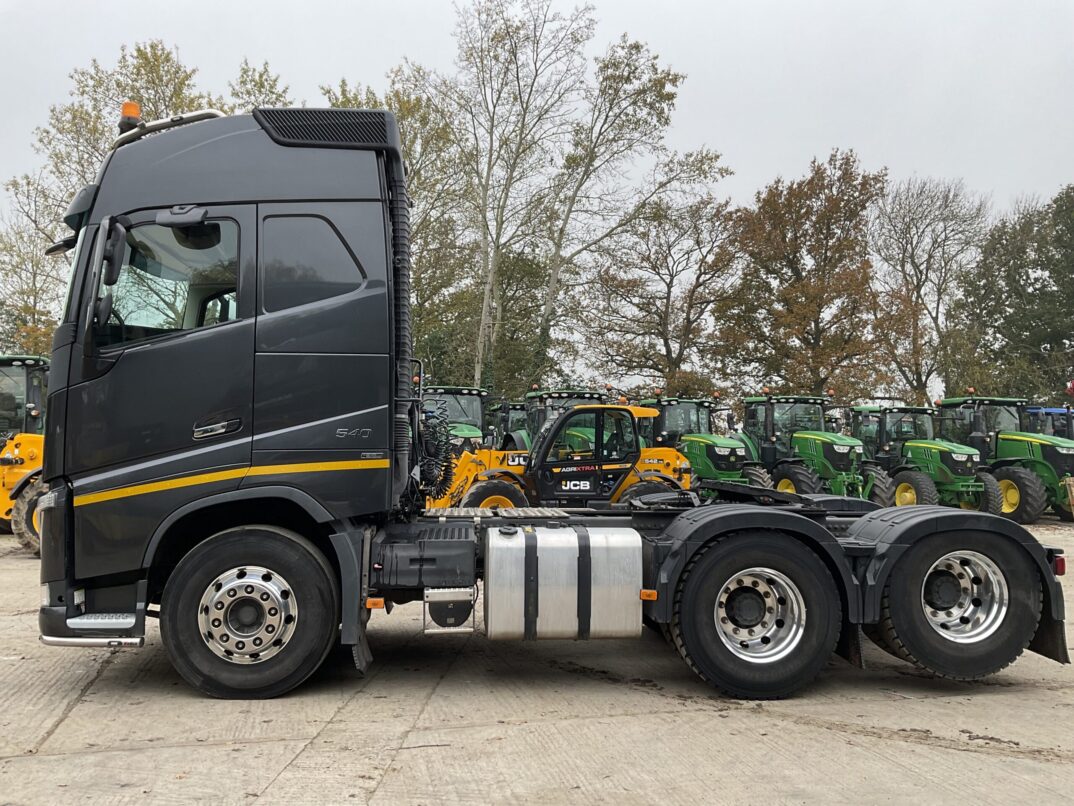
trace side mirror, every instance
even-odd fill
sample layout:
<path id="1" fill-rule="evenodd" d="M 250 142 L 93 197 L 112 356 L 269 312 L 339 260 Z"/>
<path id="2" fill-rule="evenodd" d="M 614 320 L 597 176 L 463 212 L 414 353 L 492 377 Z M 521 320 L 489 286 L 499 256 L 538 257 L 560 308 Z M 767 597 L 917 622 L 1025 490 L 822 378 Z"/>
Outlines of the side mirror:
<path id="1" fill-rule="evenodd" d="M 119 279 L 119 275 L 122 265 L 122 258 L 125 250 L 127 233 L 127 228 L 120 219 L 111 220 L 102 256 L 102 286 L 114 286 Z"/>

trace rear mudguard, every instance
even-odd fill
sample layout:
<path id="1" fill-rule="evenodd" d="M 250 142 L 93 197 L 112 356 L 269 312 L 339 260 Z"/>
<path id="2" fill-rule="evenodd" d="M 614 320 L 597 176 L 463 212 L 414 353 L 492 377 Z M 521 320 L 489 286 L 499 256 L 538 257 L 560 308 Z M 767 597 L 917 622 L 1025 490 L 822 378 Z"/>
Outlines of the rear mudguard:
<path id="1" fill-rule="evenodd" d="M 880 620 L 881 600 L 886 582 L 901 555 L 919 539 L 941 533 L 966 534 L 968 543 L 972 541 L 973 532 L 989 532 L 1007 537 L 1025 550 L 1039 571 L 1044 598 L 1040 623 L 1028 648 L 1061 663 L 1069 663 L 1064 627 L 1064 605 L 1062 588 L 1052 569 L 1052 558 L 1057 550 L 1043 546 L 1024 528 L 1008 519 L 983 513 L 938 506 L 918 506 L 883 509 L 865 516 L 851 525 L 846 534 L 846 539 L 872 548 L 872 555 L 862 572 L 860 586 L 863 593 L 862 623 L 875 623 Z"/>
<path id="2" fill-rule="evenodd" d="M 654 578 L 646 579 L 646 587 L 657 589 L 657 600 L 645 602 L 645 614 L 658 623 L 667 623 L 671 620 L 675 590 L 684 569 L 695 553 L 713 540 L 733 534 L 763 531 L 784 533 L 810 546 L 829 567 L 841 592 L 845 617 L 851 624 L 860 622 L 861 598 L 858 581 L 853 573 L 848 556 L 832 533 L 813 520 L 793 512 L 748 504 L 721 504 L 698 507 L 680 514 L 667 528 L 660 543 L 663 559 L 646 564 Z"/>

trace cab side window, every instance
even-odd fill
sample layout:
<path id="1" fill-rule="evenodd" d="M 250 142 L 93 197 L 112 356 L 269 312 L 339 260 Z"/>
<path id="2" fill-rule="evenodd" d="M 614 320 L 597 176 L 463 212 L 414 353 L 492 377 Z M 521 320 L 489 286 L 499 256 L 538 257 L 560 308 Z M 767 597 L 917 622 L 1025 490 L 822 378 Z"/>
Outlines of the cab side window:
<path id="1" fill-rule="evenodd" d="M 128 234 L 125 252 L 117 284 L 112 287 L 113 308 L 109 320 L 94 330 L 99 348 L 133 342 L 219 324 L 237 318 L 239 228 L 235 221 L 224 219 L 183 227 L 166 227 L 151 223 L 133 227 Z"/>
<path id="2" fill-rule="evenodd" d="M 359 289 L 365 283 L 365 276 L 359 264 L 336 230 L 326 219 L 311 215 L 268 216 L 262 224 L 263 276 L 263 310 L 269 313 L 328 299 Z"/>
<path id="3" fill-rule="evenodd" d="M 624 460 L 636 453 L 638 449 L 631 416 L 626 411 L 606 410 L 603 417 L 603 433 L 601 447 L 601 461 L 615 462 Z"/>
<path id="4" fill-rule="evenodd" d="M 553 441 L 548 453 L 549 460 L 553 462 L 571 461 L 594 458 L 594 443 L 597 424 L 597 416 L 595 411 L 585 411 L 566 415 Z"/>

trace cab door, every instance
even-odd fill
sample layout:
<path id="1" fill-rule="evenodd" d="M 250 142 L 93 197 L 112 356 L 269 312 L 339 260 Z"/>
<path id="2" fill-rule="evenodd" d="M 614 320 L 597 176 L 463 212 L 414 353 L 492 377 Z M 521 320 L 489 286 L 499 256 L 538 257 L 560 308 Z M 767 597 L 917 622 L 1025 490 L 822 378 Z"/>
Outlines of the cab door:
<path id="1" fill-rule="evenodd" d="M 77 542 L 93 543 L 95 551 L 76 551 L 76 576 L 90 576 L 139 566 L 151 531 L 170 513 L 195 498 L 235 489 L 251 458 L 254 340 L 255 222 L 253 205 L 140 211 L 130 214 L 118 280 L 113 287 L 100 287 L 100 267 L 90 267 L 88 283 L 98 282 L 98 288 L 86 288 L 83 321 L 94 315 L 94 300 L 112 294 L 112 307 L 106 321 L 81 322 L 83 335 L 74 345 L 66 410 L 65 469 L 74 486 Z"/>
<path id="2" fill-rule="evenodd" d="M 581 408 L 565 414 L 544 449 L 538 453 L 536 465 L 539 498 L 543 501 L 555 500 L 568 505 L 584 506 L 591 501 L 610 499 L 637 462 L 640 451 L 636 423 L 626 410 Z"/>

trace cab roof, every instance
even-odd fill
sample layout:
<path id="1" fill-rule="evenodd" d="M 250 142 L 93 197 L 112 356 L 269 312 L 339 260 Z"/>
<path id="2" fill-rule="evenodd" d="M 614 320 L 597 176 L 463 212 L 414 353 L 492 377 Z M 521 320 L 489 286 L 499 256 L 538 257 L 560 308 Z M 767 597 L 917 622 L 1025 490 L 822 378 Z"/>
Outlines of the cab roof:
<path id="1" fill-rule="evenodd" d="M 0 365 L 5 366 L 41 366 L 49 364 L 49 359 L 46 357 L 30 355 L 0 355 Z"/>
<path id="2" fill-rule="evenodd" d="M 662 406 L 682 404 L 693 404 L 704 407 L 710 408 L 716 405 L 717 401 L 711 399 L 703 398 L 665 397 L 649 398 L 638 401 L 638 404 L 644 406 Z"/>
<path id="3" fill-rule="evenodd" d="M 951 397 L 942 399 L 939 404 L 942 407 L 970 404 L 982 404 L 986 405 L 995 404 L 1001 404 L 1024 405 L 1028 404 L 1028 399 L 1024 398 L 1002 397 L 990 397 L 974 395 L 958 397 Z"/>
<path id="4" fill-rule="evenodd" d="M 747 404 L 767 402 L 782 403 L 810 403 L 822 405 L 826 405 L 831 402 L 831 398 L 824 395 L 770 395 L 765 395 L 746 397 L 743 402 Z"/>
<path id="5" fill-rule="evenodd" d="M 444 385 L 431 385 L 424 389 L 424 394 L 448 394 L 471 395 L 478 395 L 484 397 L 488 395 L 488 391 L 482 388 Z"/>
<path id="6" fill-rule="evenodd" d="M 659 416 L 659 410 L 654 408 L 644 406 L 621 404 L 582 404 L 574 407 L 575 410 L 580 409 L 623 410 L 629 411 L 635 419 L 647 419 Z"/>
<path id="7" fill-rule="evenodd" d="M 529 400 L 545 398 L 592 398 L 598 400 L 604 400 L 608 398 L 608 393 L 584 389 L 541 389 L 526 393 L 525 398 Z"/>
<path id="8" fill-rule="evenodd" d="M 871 405 L 859 405 L 850 407 L 852 411 L 864 413 L 925 413 L 933 415 L 937 412 L 936 407 L 903 405 L 894 405 L 890 406 L 870 404 Z"/>

